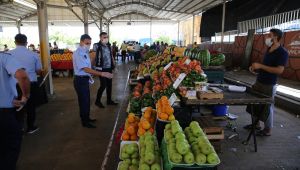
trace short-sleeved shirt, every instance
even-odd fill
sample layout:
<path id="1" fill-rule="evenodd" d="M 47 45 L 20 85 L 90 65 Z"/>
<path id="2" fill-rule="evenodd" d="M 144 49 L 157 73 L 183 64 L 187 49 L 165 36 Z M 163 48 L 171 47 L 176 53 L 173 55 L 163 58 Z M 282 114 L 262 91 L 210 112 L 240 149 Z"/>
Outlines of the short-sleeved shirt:
<path id="1" fill-rule="evenodd" d="M 27 73 L 31 82 L 36 82 L 37 80 L 37 76 L 36 71 L 42 69 L 41 61 L 39 55 L 36 53 L 29 50 L 24 46 L 17 46 L 16 48 L 8 52 L 14 56 L 25 70 Z"/>
<path id="2" fill-rule="evenodd" d="M 73 54 L 73 62 L 74 74 L 78 76 L 90 76 L 90 74 L 85 72 L 84 69 L 85 68 L 91 68 L 91 61 L 88 53 L 83 47 L 79 46 Z"/>
<path id="3" fill-rule="evenodd" d="M 134 47 L 134 51 L 136 51 L 136 52 L 140 51 L 140 45 L 138 44 L 137 43 Z"/>
<path id="4" fill-rule="evenodd" d="M 121 49 L 124 51 L 128 50 L 127 49 L 127 45 L 123 43 L 121 46 Z"/>
<path id="5" fill-rule="evenodd" d="M 106 68 L 111 68 L 112 64 L 111 66 L 111 55 L 110 48 L 108 46 L 102 45 L 103 62 L 103 66 L 104 70 Z"/>
<path id="6" fill-rule="evenodd" d="M 265 55 L 263 60 L 263 64 L 267 66 L 274 67 L 281 66 L 285 66 L 288 60 L 288 52 L 281 46 L 280 46 L 272 52 L 269 52 L 269 48 Z M 264 71 L 265 70 L 260 70 L 258 75 L 257 77 L 257 81 L 264 84 L 270 85 L 274 85 L 277 83 L 277 79 L 278 75 Z"/>
<path id="7" fill-rule="evenodd" d="M 19 63 L 15 58 L 15 57 L 9 54 L 5 53 L 0 53 L 0 108 L 13 108 L 13 102 L 14 98 L 16 98 L 18 94 L 17 95 L 16 84 L 16 80 L 14 77 L 17 70 L 22 68 L 22 67 Z"/>

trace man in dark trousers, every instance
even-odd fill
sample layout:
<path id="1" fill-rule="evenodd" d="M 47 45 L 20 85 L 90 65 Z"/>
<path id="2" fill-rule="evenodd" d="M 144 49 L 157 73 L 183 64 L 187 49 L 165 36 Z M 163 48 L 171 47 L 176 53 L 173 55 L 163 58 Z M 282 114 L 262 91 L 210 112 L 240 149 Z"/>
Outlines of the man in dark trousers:
<path id="1" fill-rule="evenodd" d="M 37 82 L 37 74 L 41 74 L 42 65 L 41 64 L 40 58 L 37 53 L 31 51 L 26 48 L 27 44 L 27 39 L 26 35 L 22 34 L 18 34 L 15 36 L 15 40 L 16 48 L 10 51 L 9 51 L 21 65 L 24 68 L 28 75 L 30 79 L 31 84 L 30 97 L 26 105 L 27 119 L 27 133 L 31 134 L 35 132 L 39 129 L 35 124 L 36 116 L 36 106 L 39 87 L 38 83 Z M 25 114 L 21 113 L 19 118 L 22 124 L 23 124 L 24 120 L 24 115 Z"/>
<path id="2" fill-rule="evenodd" d="M 16 120 L 16 107 L 24 106 L 30 97 L 30 81 L 25 71 L 15 58 L 12 55 L 4 53 L 0 53 L 0 109 L 0 132 L 1 136 L 0 143 L 0 169 L 7 170 L 16 170 L 16 165 L 21 147 L 22 135 L 21 127 L 20 123 Z M 18 83 L 20 88 L 22 92 L 22 96 L 20 100 L 16 100 L 18 95 L 16 89 L 16 83 Z"/>
<path id="3" fill-rule="evenodd" d="M 74 85 L 78 98 L 79 107 L 82 126 L 88 128 L 95 128 L 97 127 L 91 123 L 97 120 L 91 119 L 90 116 L 90 93 L 89 84 L 92 83 L 92 79 L 91 75 L 93 75 L 103 77 L 112 78 L 112 74 L 107 72 L 102 72 L 96 71 L 91 68 L 91 62 L 90 58 L 89 53 L 91 42 L 91 38 L 89 35 L 85 34 L 81 36 L 80 41 L 80 45 L 74 53 L 73 55 L 74 79 Z"/>
<path id="4" fill-rule="evenodd" d="M 111 45 L 109 44 L 108 39 L 108 34 L 105 32 L 101 32 L 100 35 L 100 41 L 97 46 L 96 57 L 95 66 L 96 70 L 112 73 L 112 72 L 115 67 L 114 59 L 112 55 Z M 112 78 L 100 77 L 100 86 L 98 90 L 96 99 L 95 104 L 96 105 L 101 108 L 105 108 L 101 101 L 102 95 L 105 89 L 106 89 L 107 97 L 107 105 L 115 105 L 119 104 L 115 102 L 112 99 Z"/>
<path id="5" fill-rule="evenodd" d="M 288 53 L 286 49 L 281 46 L 280 41 L 283 35 L 282 31 L 278 29 L 271 29 L 265 40 L 265 44 L 267 45 L 268 49 L 264 56 L 263 63 L 259 63 L 255 62 L 248 69 L 255 74 L 257 74 L 257 78 L 255 83 L 251 88 L 255 90 L 270 97 L 274 98 L 276 91 L 276 87 L 277 79 L 278 75 L 282 74 L 285 66 L 288 60 Z M 273 126 L 273 120 L 274 104 L 270 104 L 272 105 L 267 105 L 251 107 L 247 107 L 247 111 L 249 112 L 253 111 L 256 118 L 256 120 L 260 120 L 264 122 L 264 129 L 259 131 L 256 135 L 263 136 L 271 136 L 271 130 Z M 243 128 L 248 129 L 252 128 L 252 125 L 248 125 Z M 259 123 L 255 125 L 257 129 L 260 129 Z"/>

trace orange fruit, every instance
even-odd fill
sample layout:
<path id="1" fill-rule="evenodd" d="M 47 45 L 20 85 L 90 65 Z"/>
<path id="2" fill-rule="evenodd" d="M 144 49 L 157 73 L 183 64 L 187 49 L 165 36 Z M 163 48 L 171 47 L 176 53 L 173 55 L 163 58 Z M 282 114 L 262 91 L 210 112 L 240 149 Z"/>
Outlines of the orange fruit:
<path id="1" fill-rule="evenodd" d="M 126 130 L 129 135 L 133 135 L 136 134 L 136 130 L 134 126 L 131 125 L 129 126 L 128 127 Z"/>
<path id="2" fill-rule="evenodd" d="M 173 114 L 174 113 L 174 109 L 171 107 L 166 107 L 165 112 L 169 115 Z"/>
<path id="3" fill-rule="evenodd" d="M 138 127 L 142 127 L 142 123 L 141 120 L 138 124 Z"/>
<path id="4" fill-rule="evenodd" d="M 145 119 L 142 123 L 142 125 L 143 129 L 148 130 L 151 126 L 151 124 L 146 120 Z"/>
<path id="5" fill-rule="evenodd" d="M 160 119 L 164 120 L 168 120 L 168 116 L 169 117 L 166 113 L 160 113 L 159 116 Z"/>
<path id="6" fill-rule="evenodd" d="M 136 120 L 134 115 L 130 114 L 128 116 L 128 122 L 131 123 L 135 122 L 135 120 Z"/>
<path id="7" fill-rule="evenodd" d="M 126 132 L 124 134 L 123 132 L 122 139 L 122 140 L 127 141 L 131 138 L 130 137 Z"/>
<path id="8" fill-rule="evenodd" d="M 131 135 L 130 138 L 131 141 L 136 141 L 137 139 L 137 135 Z"/>
<path id="9" fill-rule="evenodd" d="M 140 136 L 144 135 L 146 131 L 142 128 L 139 128 L 138 131 L 138 135 Z"/>
<path id="10" fill-rule="evenodd" d="M 149 122 L 151 122 L 149 123 L 153 125 L 155 122 L 155 120 L 152 116 L 152 118 L 150 118 Z"/>
<path id="11" fill-rule="evenodd" d="M 161 100 L 165 100 L 163 101 L 168 100 L 168 97 L 167 96 L 163 96 L 162 95 Z"/>
<path id="12" fill-rule="evenodd" d="M 145 112 L 143 116 L 144 118 L 148 120 L 149 119 L 151 118 L 151 112 Z"/>

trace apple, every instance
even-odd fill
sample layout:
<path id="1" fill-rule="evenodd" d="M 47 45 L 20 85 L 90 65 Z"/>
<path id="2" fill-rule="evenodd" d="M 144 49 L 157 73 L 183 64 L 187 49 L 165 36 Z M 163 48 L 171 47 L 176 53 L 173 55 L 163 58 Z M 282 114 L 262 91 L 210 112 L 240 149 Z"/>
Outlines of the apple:
<path id="1" fill-rule="evenodd" d="M 188 164 L 193 164 L 194 162 L 194 155 L 190 152 L 189 152 L 185 154 L 184 157 L 184 162 Z"/>
<path id="2" fill-rule="evenodd" d="M 208 143 L 209 143 L 207 138 L 205 136 L 201 136 L 197 138 L 198 142 L 198 144 L 199 146 L 204 145 Z"/>
<path id="3" fill-rule="evenodd" d="M 138 158 L 139 157 L 139 153 L 137 152 L 136 152 L 130 156 L 132 157 L 130 158 Z"/>
<path id="4" fill-rule="evenodd" d="M 126 152 L 122 152 L 121 154 L 121 158 L 122 160 L 130 158 L 129 157 L 129 156 Z"/>
<path id="5" fill-rule="evenodd" d="M 154 147 L 156 146 L 152 145 L 146 145 L 145 153 L 146 151 L 146 153 L 150 152 L 154 152 Z"/>
<path id="6" fill-rule="evenodd" d="M 126 144 L 128 145 L 124 145 L 125 149 L 125 151 L 128 155 L 132 155 L 138 148 L 136 148 L 134 144 Z"/>
<path id="7" fill-rule="evenodd" d="M 211 144 L 207 143 L 208 144 L 204 144 L 200 146 L 201 152 L 206 155 L 207 155 L 214 152 L 213 146 Z"/>
<path id="8" fill-rule="evenodd" d="M 220 161 L 217 154 L 213 152 L 214 153 L 210 153 L 207 157 L 207 162 L 210 164 L 216 164 L 220 162 Z"/>
<path id="9" fill-rule="evenodd" d="M 165 128 L 166 130 L 170 130 L 171 128 L 171 124 L 166 124 Z"/>
<path id="10" fill-rule="evenodd" d="M 179 132 L 181 131 L 181 129 L 180 125 L 175 124 L 177 125 L 172 125 L 171 130 L 172 130 L 172 134 L 175 135 Z"/>
<path id="11" fill-rule="evenodd" d="M 144 164 L 140 164 L 139 169 L 140 170 L 151 170 L 149 166 L 147 164 L 143 163 Z"/>
<path id="12" fill-rule="evenodd" d="M 176 148 L 179 154 L 180 153 L 182 155 L 186 154 L 189 150 L 189 145 L 184 142 L 177 142 L 176 144 Z"/>
<path id="13" fill-rule="evenodd" d="M 129 164 L 123 161 L 122 161 L 119 166 L 119 170 L 128 170 L 129 166 Z"/>
<path id="14" fill-rule="evenodd" d="M 176 140 L 182 139 L 183 141 L 185 139 L 185 135 L 182 133 L 177 133 L 175 136 Z"/>
<path id="15" fill-rule="evenodd" d="M 182 161 L 182 156 L 178 153 L 172 153 L 174 154 L 170 155 L 170 158 L 172 162 L 177 163 L 181 163 Z"/>
<path id="16" fill-rule="evenodd" d="M 156 163 L 152 165 L 151 166 L 151 170 L 161 170 L 161 168 L 160 164 Z"/>
<path id="17" fill-rule="evenodd" d="M 138 170 L 138 166 L 136 165 L 130 165 L 128 169 L 129 170 Z"/>
<path id="18" fill-rule="evenodd" d="M 124 159 L 123 162 L 125 162 L 129 165 L 131 165 L 131 159 Z"/>
<path id="19" fill-rule="evenodd" d="M 196 163 L 201 164 L 205 164 L 206 162 L 206 155 L 205 155 L 201 153 L 197 153 L 196 156 L 195 160 L 196 158 Z"/>
<path id="20" fill-rule="evenodd" d="M 132 164 L 135 165 L 139 165 L 139 160 L 135 158 L 134 157 L 131 161 Z"/>
<path id="21" fill-rule="evenodd" d="M 173 139 L 173 136 L 172 131 L 166 131 L 164 136 L 167 141 L 171 139 L 172 137 Z"/>
<path id="22" fill-rule="evenodd" d="M 189 136 L 188 140 L 189 140 L 190 143 L 192 143 L 196 141 L 196 138 L 193 136 Z"/>
<path id="23" fill-rule="evenodd" d="M 147 153 L 146 151 L 145 156 L 145 162 L 149 165 L 153 164 L 155 160 L 155 155 L 152 153 Z"/>

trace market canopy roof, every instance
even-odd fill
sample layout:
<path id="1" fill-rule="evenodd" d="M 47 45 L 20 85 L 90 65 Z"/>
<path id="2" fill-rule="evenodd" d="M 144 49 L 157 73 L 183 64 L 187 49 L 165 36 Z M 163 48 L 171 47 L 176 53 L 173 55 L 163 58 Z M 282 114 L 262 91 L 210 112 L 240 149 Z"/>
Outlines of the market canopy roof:
<path id="1" fill-rule="evenodd" d="M 48 8 L 48 21 L 78 21 L 83 19 L 81 7 L 82 8 L 85 2 L 87 2 L 89 13 L 89 20 L 92 22 L 97 22 L 102 16 L 106 21 L 123 20 L 149 20 L 150 18 L 153 20 L 176 20 L 178 21 L 183 20 L 207 10 L 223 2 L 223 0 L 121 0 L 123 1 L 117 0 L 47 0 Z M 30 21 L 37 21 L 36 13 L 36 3 L 40 0 L 0 0 L 0 22 L 9 22 L 21 20 Z"/>

